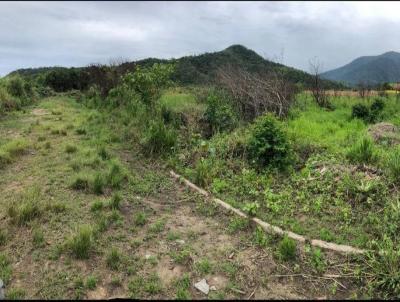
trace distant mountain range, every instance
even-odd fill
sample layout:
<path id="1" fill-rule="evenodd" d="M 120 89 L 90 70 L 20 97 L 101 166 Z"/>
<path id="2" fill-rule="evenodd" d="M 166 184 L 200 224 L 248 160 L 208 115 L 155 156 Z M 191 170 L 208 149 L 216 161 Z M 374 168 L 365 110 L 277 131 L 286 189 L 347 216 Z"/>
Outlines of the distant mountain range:
<path id="1" fill-rule="evenodd" d="M 400 82 L 400 53 L 392 51 L 380 55 L 374 56 L 366 56 L 360 57 L 348 64 L 336 69 L 328 71 L 320 75 L 324 78 L 335 81 L 343 82 L 353 86 L 362 82 L 371 84 L 373 85 L 387 82 L 389 83 Z"/>
<path id="2" fill-rule="evenodd" d="M 241 45 L 233 45 L 221 51 L 191 56 L 187 56 L 176 59 L 164 59 L 150 58 L 132 62 L 123 63 L 121 66 L 126 70 L 134 69 L 134 65 L 149 66 L 155 63 L 176 63 L 176 70 L 174 76 L 174 80 L 182 84 L 213 84 L 218 68 L 228 64 L 242 68 L 250 72 L 255 73 L 269 71 L 279 71 L 288 80 L 294 83 L 300 84 L 307 88 L 311 86 L 313 79 L 311 75 L 303 71 L 274 62 L 265 59 L 254 51 Z M 20 69 L 12 72 L 9 75 L 19 74 L 26 77 L 36 77 L 40 74 L 46 73 L 52 70 L 63 69 L 63 67 L 43 67 L 41 68 L 36 68 Z M 326 79 L 325 83 L 327 88 L 340 87 L 338 83 Z M 75 68 L 79 71 L 85 70 L 86 67 Z"/>

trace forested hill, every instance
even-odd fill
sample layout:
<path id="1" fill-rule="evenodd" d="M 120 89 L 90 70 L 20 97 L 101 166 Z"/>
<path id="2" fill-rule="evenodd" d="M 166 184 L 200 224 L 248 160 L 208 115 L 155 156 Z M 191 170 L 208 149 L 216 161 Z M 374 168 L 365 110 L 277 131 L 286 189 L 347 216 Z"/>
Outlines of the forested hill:
<path id="1" fill-rule="evenodd" d="M 400 53 L 392 51 L 376 56 L 366 56 L 360 57 L 345 65 L 339 68 L 321 74 L 324 78 L 336 81 L 342 81 L 352 85 L 356 85 L 362 82 L 373 84 L 400 82 Z"/>
<path id="2" fill-rule="evenodd" d="M 306 72 L 264 59 L 254 51 L 241 45 L 233 45 L 221 51 L 191 56 L 187 56 L 176 59 L 165 59 L 149 58 L 132 62 L 123 63 L 121 66 L 124 70 L 133 70 L 135 65 L 148 66 L 157 63 L 176 63 L 176 70 L 173 77 L 179 84 L 211 84 L 214 82 L 216 73 L 219 68 L 228 65 L 239 67 L 250 72 L 261 73 L 271 71 L 280 72 L 290 81 L 301 85 L 308 88 L 312 82 L 312 76 Z M 62 70 L 62 67 L 46 67 L 40 68 L 19 69 L 9 74 L 10 75 L 20 74 L 25 77 L 36 77 L 54 70 Z M 325 82 L 327 88 L 341 87 L 339 83 L 327 80 Z M 83 70 L 87 70 L 88 66 L 79 68 L 63 68 L 78 73 Z"/>

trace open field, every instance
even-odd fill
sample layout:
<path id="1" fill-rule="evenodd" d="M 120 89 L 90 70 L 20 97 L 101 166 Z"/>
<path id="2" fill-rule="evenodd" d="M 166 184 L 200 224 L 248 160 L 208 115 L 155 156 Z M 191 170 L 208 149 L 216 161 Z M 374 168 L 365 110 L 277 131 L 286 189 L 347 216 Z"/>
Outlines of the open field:
<path id="1" fill-rule="evenodd" d="M 192 286 L 204 276 L 216 290 L 209 293 L 208 298 L 314 298 L 327 297 L 344 298 L 359 297 L 358 285 L 353 278 L 337 279 L 331 277 L 321 278 L 321 273 L 335 276 L 345 272 L 346 276 L 354 270 L 354 259 L 328 253 L 298 250 L 295 262 L 280 260 L 278 245 L 280 239 L 265 235 L 234 216 L 225 214 L 215 207 L 171 181 L 163 167 L 149 161 L 127 147 L 114 132 L 110 122 L 112 117 L 84 107 L 67 98 L 54 98 L 41 101 L 38 105 L 2 118 L 0 122 L 0 131 L 5 144 L 15 141 L 26 141 L 25 146 L 12 161 L 2 168 L 0 187 L 2 192 L 0 217 L 1 229 L 1 278 L 5 281 L 8 298 L 100 298 L 123 297 L 150 298 L 203 298 L 202 294 Z"/>

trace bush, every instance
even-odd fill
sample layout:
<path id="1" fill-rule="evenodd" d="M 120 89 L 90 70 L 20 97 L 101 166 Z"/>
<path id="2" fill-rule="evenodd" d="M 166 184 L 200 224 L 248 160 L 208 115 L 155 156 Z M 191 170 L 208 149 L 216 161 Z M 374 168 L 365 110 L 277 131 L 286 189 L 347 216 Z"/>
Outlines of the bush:
<path id="1" fill-rule="evenodd" d="M 126 74 L 123 79 L 123 83 L 130 89 L 137 93 L 145 104 L 153 105 L 160 95 L 161 90 L 171 84 L 170 78 L 174 70 L 174 66 L 170 64 L 163 64 L 155 63 L 150 67 L 146 68 L 142 68 L 139 66 L 137 66 L 135 72 Z"/>
<path id="2" fill-rule="evenodd" d="M 360 104 L 355 104 L 352 108 L 352 118 L 359 118 L 365 120 L 363 121 L 367 121 L 369 117 L 370 111 L 369 113 L 369 108 L 364 104 L 358 103 Z"/>
<path id="3" fill-rule="evenodd" d="M 280 259 L 286 261 L 295 259 L 296 255 L 296 242 L 286 236 L 280 241 L 278 248 L 278 255 Z"/>
<path id="4" fill-rule="evenodd" d="M 238 123 L 238 119 L 233 109 L 229 104 L 225 97 L 221 94 L 217 94 L 217 93 L 213 91 L 209 95 L 207 99 L 207 108 L 204 114 L 204 118 L 206 122 L 210 125 L 211 135 L 212 135 L 218 132 L 228 131 L 232 130 L 236 127 Z"/>
<path id="5" fill-rule="evenodd" d="M 379 120 L 381 117 L 382 112 L 384 108 L 385 104 L 382 99 L 378 98 L 376 98 L 370 107 L 360 103 L 353 106 L 352 109 L 352 118 L 358 118 L 364 120 L 364 122 L 369 123 L 373 123 Z"/>
<path id="6" fill-rule="evenodd" d="M 378 158 L 378 154 L 373 142 L 369 137 L 364 137 L 358 142 L 353 146 L 350 149 L 347 153 L 347 158 L 351 161 L 349 162 L 358 163 L 365 163 L 369 164 L 374 163 L 376 162 Z"/>
<path id="7" fill-rule="evenodd" d="M 154 120 L 150 122 L 150 124 L 145 130 L 143 139 L 141 141 L 141 145 L 145 154 L 148 155 L 158 155 L 162 153 L 167 153 L 171 151 L 175 146 L 177 142 L 177 133 L 173 129 L 169 128 L 164 124 L 162 120 Z"/>
<path id="8" fill-rule="evenodd" d="M 69 240 L 68 244 L 67 244 L 72 253 L 76 258 L 81 259 L 85 259 L 89 258 L 89 253 L 93 243 L 93 234 L 92 229 L 91 227 L 87 225 L 82 225 L 78 230 L 76 234 Z"/>
<path id="9" fill-rule="evenodd" d="M 271 114 L 266 114 L 266 115 L 259 117 L 255 122 L 251 132 L 250 138 L 247 144 L 248 153 L 252 163 L 261 168 L 269 166 L 282 169 L 287 167 L 292 162 L 292 151 L 288 141 L 286 133 L 283 130 L 277 119 Z"/>
<path id="10" fill-rule="evenodd" d="M 22 78 L 18 76 L 14 76 L 16 77 L 12 77 L 7 84 L 8 84 L 7 87 L 8 92 L 13 96 L 20 98 L 26 98 L 27 95 L 26 94 L 24 87 L 24 82 Z"/>
<path id="11" fill-rule="evenodd" d="M 383 100 L 379 98 L 378 98 L 374 100 L 375 101 L 371 104 L 370 111 L 369 122 L 373 123 L 381 119 L 381 115 L 384 108 L 385 104 Z"/>

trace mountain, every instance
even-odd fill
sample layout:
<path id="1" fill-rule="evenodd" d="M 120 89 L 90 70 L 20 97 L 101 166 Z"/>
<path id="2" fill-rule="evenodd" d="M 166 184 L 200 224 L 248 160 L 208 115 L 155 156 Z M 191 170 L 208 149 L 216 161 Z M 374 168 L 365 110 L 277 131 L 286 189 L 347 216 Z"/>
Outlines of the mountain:
<path id="1" fill-rule="evenodd" d="M 352 85 L 356 85 L 361 82 L 373 84 L 380 84 L 386 82 L 392 83 L 395 82 L 400 82 L 400 53 L 392 51 L 376 56 L 366 56 L 360 57 L 348 64 L 336 69 L 320 74 L 323 78 L 336 81 L 341 81 Z"/>
<path id="2" fill-rule="evenodd" d="M 149 58 L 132 62 L 123 63 L 118 67 L 124 70 L 134 70 L 135 65 L 146 66 L 150 66 L 155 63 L 172 63 L 176 64 L 176 69 L 173 77 L 175 81 L 183 85 L 200 84 L 211 84 L 215 81 L 215 77 L 218 69 L 228 64 L 245 69 L 249 72 L 256 73 L 262 73 L 268 71 L 280 72 L 287 80 L 309 88 L 313 81 L 313 77 L 309 74 L 303 71 L 264 59 L 254 51 L 241 45 L 233 45 L 221 51 L 191 56 L 187 56 L 175 59 L 165 59 Z M 50 67 L 20 69 L 12 72 L 9 75 L 19 74 L 24 77 L 35 78 L 53 70 L 73 70 L 77 72 L 84 71 L 88 71 L 90 67 L 70 68 Z M 327 88 L 340 87 L 340 84 L 327 80 L 326 79 L 325 84 Z"/>

